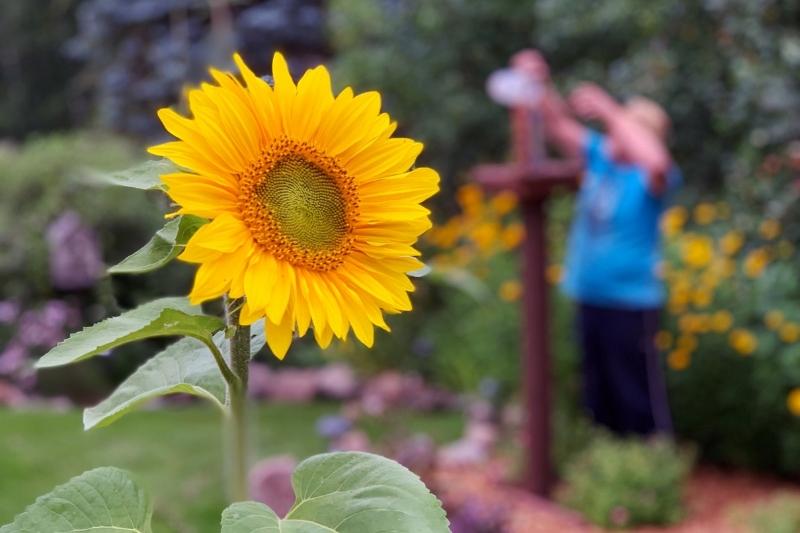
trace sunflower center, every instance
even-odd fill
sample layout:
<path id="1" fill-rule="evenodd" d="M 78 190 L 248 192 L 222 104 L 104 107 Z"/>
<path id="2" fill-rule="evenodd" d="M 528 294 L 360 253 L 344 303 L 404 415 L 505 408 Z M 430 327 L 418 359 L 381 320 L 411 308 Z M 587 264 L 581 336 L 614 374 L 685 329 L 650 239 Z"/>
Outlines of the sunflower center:
<path id="1" fill-rule="evenodd" d="M 339 265 L 352 246 L 352 229 L 359 209 L 355 182 L 336 161 L 307 144 L 284 138 L 275 142 L 247 172 L 240 176 L 240 207 L 244 221 L 259 246 L 279 259 L 315 270 L 331 270 Z"/>
<path id="2" fill-rule="evenodd" d="M 335 181 L 317 166 L 298 155 L 289 155 L 275 164 L 255 190 L 256 195 L 287 237 L 309 250 L 316 251 L 330 250 L 338 246 L 347 232 L 347 222 L 345 201 Z"/>

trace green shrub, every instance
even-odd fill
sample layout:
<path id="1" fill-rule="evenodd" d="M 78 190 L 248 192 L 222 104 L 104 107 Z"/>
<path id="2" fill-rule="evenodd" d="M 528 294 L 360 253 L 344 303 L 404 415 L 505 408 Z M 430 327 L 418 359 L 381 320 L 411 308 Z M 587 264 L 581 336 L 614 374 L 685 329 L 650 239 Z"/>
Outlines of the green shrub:
<path id="1" fill-rule="evenodd" d="M 145 193 L 133 194 L 119 188 L 98 186 L 88 187 L 86 182 L 93 170 L 111 170 L 125 168 L 135 162 L 133 146 L 126 141 L 106 134 L 79 132 L 70 134 L 56 134 L 34 138 L 19 146 L 4 146 L 0 153 L 0 244 L 4 250 L 0 257 L 0 295 L 5 298 L 21 298 L 32 304 L 52 296 L 48 271 L 47 241 L 43 238 L 49 224 L 65 211 L 74 211 L 98 236 L 106 264 L 114 264 L 145 243 L 158 227 L 160 214 L 166 210 L 165 202 L 161 205 Z M 131 291 L 148 290 L 148 280 L 137 282 L 140 288 L 128 287 L 123 279 L 120 285 L 120 298 L 129 301 L 135 298 Z M 174 278 L 163 282 L 165 286 L 180 281 Z"/>
<path id="2" fill-rule="evenodd" d="M 645 442 L 635 439 L 621 439 L 601 434 L 566 467 L 563 487 L 558 497 L 561 502 L 583 514 L 587 520 L 604 527 L 623 528 L 646 524 L 666 524 L 673 523 L 681 518 L 684 511 L 682 499 L 684 484 L 692 462 L 689 454 L 679 450 L 669 440 L 657 439 Z"/>
<path id="3" fill-rule="evenodd" d="M 755 214 L 721 204 L 701 203 L 694 207 L 688 221 L 689 211 L 682 207 L 673 208 L 665 218 L 668 233 L 665 272 L 669 296 L 663 331 L 657 340 L 666 353 L 670 397 L 677 434 L 699 443 L 704 457 L 717 462 L 790 474 L 800 471 L 800 305 L 800 286 L 796 275 L 795 228 L 788 214 L 766 212 L 760 220 Z M 685 228 L 678 224 L 683 218 L 688 223 Z"/>
<path id="4" fill-rule="evenodd" d="M 167 209 L 166 202 L 144 192 L 134 194 L 119 187 L 91 186 L 86 183 L 93 170 L 111 170 L 127 168 L 137 161 L 135 148 L 129 142 L 105 133 L 77 132 L 35 137 L 20 145 L 0 145 L 0 288 L 0 300 L 21 302 L 24 310 L 39 310 L 50 300 L 64 300 L 77 309 L 83 321 L 97 320 L 117 311 L 117 307 L 130 307 L 154 295 L 182 293 L 190 288 L 192 268 L 176 261 L 157 276 L 117 277 L 112 281 L 107 277 L 100 278 L 93 287 L 77 290 L 60 290 L 52 287 L 46 233 L 50 224 L 66 212 L 76 213 L 84 226 L 90 228 L 97 237 L 104 264 L 113 265 L 146 243 L 158 227 L 161 216 Z M 38 377 L 38 390 L 55 394 L 66 394 L 84 401 L 93 401 L 93 396 L 123 377 L 142 362 L 147 350 L 125 347 L 121 357 L 90 363 L 75 369 L 75 375 L 66 380 L 42 371 Z M 11 324 L 0 328 L 0 353 L 21 327 Z M 38 346 L 28 354 L 32 358 L 46 351 L 46 347 Z"/>
<path id="5" fill-rule="evenodd" d="M 749 509 L 735 509 L 731 514 L 731 522 L 742 527 L 744 531 L 751 533 L 795 533 L 800 530 L 800 498 L 795 494 L 777 494 Z"/>

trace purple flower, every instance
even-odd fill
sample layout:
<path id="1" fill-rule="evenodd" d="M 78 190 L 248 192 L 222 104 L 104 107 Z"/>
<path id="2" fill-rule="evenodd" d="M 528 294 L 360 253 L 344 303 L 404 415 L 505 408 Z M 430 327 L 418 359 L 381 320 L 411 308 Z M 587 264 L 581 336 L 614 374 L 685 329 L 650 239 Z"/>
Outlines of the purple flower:
<path id="1" fill-rule="evenodd" d="M 0 323 L 10 324 L 16 320 L 18 316 L 20 311 L 20 307 L 18 302 L 11 300 L 0 301 Z"/>
<path id="2" fill-rule="evenodd" d="M 352 428 L 351 422 L 342 416 L 334 415 L 320 417 L 316 423 L 316 430 L 319 435 L 330 440 L 340 437 Z"/>
<path id="3" fill-rule="evenodd" d="M 9 343 L 0 355 L 0 374 L 5 374 L 7 375 L 15 373 L 23 367 L 28 354 L 27 348 L 21 344 L 13 342 Z"/>
<path id="4" fill-rule="evenodd" d="M 77 213 L 69 211 L 62 214 L 48 226 L 46 233 L 49 251 L 50 275 L 52 284 L 56 289 L 67 290 L 78 290 L 92 287 L 103 273 L 103 267 L 98 240 L 93 230 L 84 224 Z"/>

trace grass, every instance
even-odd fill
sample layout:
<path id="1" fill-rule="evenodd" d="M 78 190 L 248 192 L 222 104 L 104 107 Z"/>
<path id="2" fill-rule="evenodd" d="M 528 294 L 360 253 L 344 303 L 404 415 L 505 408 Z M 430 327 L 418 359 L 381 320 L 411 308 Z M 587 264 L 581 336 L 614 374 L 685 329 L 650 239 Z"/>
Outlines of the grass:
<path id="1" fill-rule="evenodd" d="M 219 515 L 226 504 L 220 463 L 222 456 L 222 438 L 219 415 L 210 409 L 193 406 L 133 414 L 106 428 L 82 432 L 80 412 L 0 411 L 0 525 L 9 522 L 38 496 L 86 470 L 105 465 L 119 466 L 132 472 L 155 500 L 154 532 L 194 533 L 219 532 Z M 338 412 L 337 404 L 259 406 L 256 410 L 257 428 L 254 443 L 259 457 L 289 453 L 300 459 L 325 450 L 325 442 L 315 433 L 314 424 L 320 416 Z M 461 434 L 461 420 L 458 414 L 419 415 L 406 413 L 394 413 L 386 419 L 371 419 L 364 424 L 364 429 L 372 438 L 385 439 L 397 434 L 398 427 L 406 432 L 426 432 L 439 442 L 453 440 Z"/>

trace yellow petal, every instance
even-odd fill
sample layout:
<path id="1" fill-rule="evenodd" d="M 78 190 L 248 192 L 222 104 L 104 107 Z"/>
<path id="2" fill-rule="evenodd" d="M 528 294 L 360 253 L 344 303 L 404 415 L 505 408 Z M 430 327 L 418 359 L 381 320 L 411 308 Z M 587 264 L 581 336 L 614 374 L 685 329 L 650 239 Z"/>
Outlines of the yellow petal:
<path id="1" fill-rule="evenodd" d="M 417 157 L 422 151 L 423 145 L 413 140 L 401 138 L 392 138 L 373 145 L 345 163 L 346 169 L 354 175 L 359 183 L 364 183 L 384 177 L 406 172 L 413 164 Z"/>
<path id="2" fill-rule="evenodd" d="M 266 332 L 266 340 L 273 354 L 280 360 L 284 358 L 292 342 L 293 330 L 292 326 L 293 318 L 290 313 L 285 313 L 283 319 L 280 323 L 276 324 L 269 320 L 265 320 Z"/>
<path id="3" fill-rule="evenodd" d="M 276 281 L 277 273 L 275 260 L 271 255 L 261 253 L 253 255 L 244 275 L 244 287 L 247 300 L 254 309 L 265 309 L 268 303 L 274 285 Z"/>
<path id="4" fill-rule="evenodd" d="M 284 132 L 289 130 L 296 91 L 296 87 L 290 73 L 285 59 L 281 53 L 277 52 L 273 55 L 272 70 L 272 74 L 275 84 L 273 91 L 275 98 L 275 104 L 282 122 Z"/>
<path id="5" fill-rule="evenodd" d="M 314 336 L 316 341 L 320 348 L 325 349 L 329 346 L 333 336 L 333 334 L 330 328 L 324 328 L 320 329 L 314 328 Z"/>
<path id="6" fill-rule="evenodd" d="M 310 139 L 319 126 L 321 119 L 333 102 L 329 72 L 321 66 L 311 70 L 307 71 L 298 83 L 296 97 L 293 108 L 293 116 L 288 128 L 289 135 L 298 139 Z"/>
<path id="7" fill-rule="evenodd" d="M 290 298 L 290 291 L 293 284 L 294 276 L 294 271 L 292 267 L 283 263 L 282 261 L 276 261 L 276 275 L 272 291 L 265 309 L 267 317 L 274 323 L 282 323 Z"/>
<path id="8" fill-rule="evenodd" d="M 228 213 L 224 213 L 199 229 L 192 237 L 189 242 L 196 246 L 211 250 L 215 250 L 221 252 L 231 252 L 238 248 L 243 244 L 251 239 L 249 231 L 241 220 Z"/>

